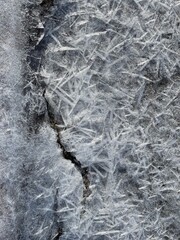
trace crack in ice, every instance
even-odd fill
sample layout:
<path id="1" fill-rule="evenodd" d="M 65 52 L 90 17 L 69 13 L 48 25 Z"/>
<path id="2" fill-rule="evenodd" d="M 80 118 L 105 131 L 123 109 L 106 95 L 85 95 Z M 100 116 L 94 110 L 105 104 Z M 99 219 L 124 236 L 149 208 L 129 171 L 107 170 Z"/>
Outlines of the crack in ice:
<path id="1" fill-rule="evenodd" d="M 83 191 L 83 195 L 84 201 L 85 202 L 87 197 L 90 196 L 91 192 L 90 187 L 90 181 L 88 177 L 89 171 L 88 172 L 88 167 L 83 167 L 81 163 L 72 153 L 67 151 L 61 140 L 60 133 L 60 128 L 57 124 L 55 120 L 54 114 L 49 110 L 49 103 L 45 95 L 46 91 L 47 90 L 44 90 L 43 94 L 44 100 L 45 98 L 47 112 L 50 126 L 56 133 L 56 137 L 57 141 L 56 141 L 58 145 L 61 149 L 63 154 L 63 157 L 67 160 L 71 161 L 71 163 L 73 163 L 76 168 L 81 175 L 82 177 L 84 187 Z"/>

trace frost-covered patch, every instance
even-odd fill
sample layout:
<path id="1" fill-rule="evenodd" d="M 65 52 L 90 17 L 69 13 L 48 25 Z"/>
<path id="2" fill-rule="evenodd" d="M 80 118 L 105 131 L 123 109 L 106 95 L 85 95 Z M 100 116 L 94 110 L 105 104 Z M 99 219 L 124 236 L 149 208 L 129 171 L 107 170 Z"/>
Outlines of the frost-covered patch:
<path id="1" fill-rule="evenodd" d="M 180 77 L 179 59 L 180 55 L 180 2 L 176 0 L 51 0 L 4 1 L 0 0 L 1 6 L 0 12 L 2 16 L 0 43 L 0 120 L 0 239 L 5 240 L 108 240 L 178 240 L 180 235 L 180 198 L 179 169 L 180 95 L 179 91 Z M 89 194 L 84 194 L 87 189 Z"/>
<path id="2" fill-rule="evenodd" d="M 59 149 L 56 143 L 56 135 L 47 123 L 41 123 L 41 128 L 37 128 L 36 120 L 42 113 L 41 103 L 43 102 L 43 96 L 39 96 L 38 92 L 33 89 L 31 81 L 27 82 L 30 79 L 25 79 L 27 76 L 34 80 L 34 76 L 30 76 L 23 71 L 29 69 L 24 65 L 26 59 L 27 41 L 25 33 L 28 30 L 21 27 L 24 20 L 24 13 L 19 12 L 23 8 L 20 1 L 0 1 L 1 7 L 0 11 L 1 19 L 0 30 L 1 34 L 0 39 L 0 240 L 35 240 L 56 239 L 60 237 L 63 232 L 70 232 L 78 223 L 73 216 L 79 216 L 83 210 L 81 202 L 83 201 L 83 188 L 82 177 L 76 169 L 73 164 L 64 159 L 61 149 Z"/>
<path id="3" fill-rule="evenodd" d="M 88 0 L 90 1 L 54 1 L 51 15 L 45 23 L 45 33 L 40 43 L 45 48 L 45 53 L 41 63 L 40 73 L 46 86 L 46 98 L 56 119 L 58 126 L 62 129 L 61 134 L 63 143 L 68 151 L 72 152 L 83 165 L 89 168 L 92 194 L 88 197 L 85 214 L 73 216 L 78 219 L 78 227 L 73 231 L 73 235 L 68 232 L 62 236 L 62 239 L 176 239 L 180 236 L 179 161 L 179 85 L 180 81 L 179 58 L 180 53 L 179 46 L 180 23 L 179 21 L 180 5 L 179 1 L 166 0 L 140 1 L 142 0 L 106 1 Z"/>

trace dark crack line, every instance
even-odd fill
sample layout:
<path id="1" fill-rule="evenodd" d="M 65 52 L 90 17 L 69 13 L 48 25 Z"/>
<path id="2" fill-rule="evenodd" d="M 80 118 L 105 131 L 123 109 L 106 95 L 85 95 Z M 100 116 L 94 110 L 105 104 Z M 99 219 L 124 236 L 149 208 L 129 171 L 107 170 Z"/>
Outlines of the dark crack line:
<path id="1" fill-rule="evenodd" d="M 54 5 L 54 0 L 43 0 L 40 4 L 41 7 L 45 9 L 48 9 Z"/>
<path id="2" fill-rule="evenodd" d="M 47 112 L 49 123 L 51 127 L 56 133 L 56 137 L 57 141 L 56 141 L 58 145 L 61 149 L 63 154 L 63 157 L 67 160 L 71 161 L 71 162 L 76 168 L 81 175 L 82 177 L 84 187 L 83 192 L 83 202 L 85 203 L 87 197 L 91 194 L 90 185 L 90 181 L 88 177 L 89 173 L 88 167 L 82 167 L 82 165 L 80 161 L 70 152 L 67 151 L 65 147 L 62 143 L 60 133 L 60 129 L 57 124 L 55 120 L 54 114 L 50 111 L 49 107 L 49 103 L 45 96 L 46 90 L 44 90 L 43 95 L 44 98 L 46 103 Z"/>

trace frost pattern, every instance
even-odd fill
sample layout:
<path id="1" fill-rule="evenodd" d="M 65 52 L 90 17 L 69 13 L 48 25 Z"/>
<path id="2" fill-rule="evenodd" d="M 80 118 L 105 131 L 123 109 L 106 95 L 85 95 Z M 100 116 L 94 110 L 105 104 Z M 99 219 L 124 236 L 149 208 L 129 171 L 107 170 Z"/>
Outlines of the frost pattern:
<path id="1" fill-rule="evenodd" d="M 180 234 L 179 190 L 179 164 L 178 160 L 179 152 L 179 71 L 179 44 L 180 24 L 179 20 L 180 6 L 179 1 L 165 0 L 156 1 L 130 0 L 123 1 L 109 0 L 98 1 L 93 0 L 83 1 L 55 1 L 51 16 L 46 23 L 43 41 L 48 42 L 42 64 L 41 70 L 46 86 L 46 97 L 57 119 L 58 126 L 62 129 L 61 133 L 63 142 L 68 150 L 73 153 L 82 164 L 90 169 L 90 176 L 92 193 L 89 197 L 83 216 L 73 215 L 78 220 L 73 227 L 73 233 L 65 232 L 61 239 L 177 239 Z"/>
<path id="2" fill-rule="evenodd" d="M 26 46 L 26 40 L 24 34 L 22 34 L 22 25 L 24 18 L 24 13 L 19 12 L 22 8 L 21 1 L 10 0 L 6 1 L 0 0 L 1 7 L 0 12 L 1 19 L 0 30 L 1 34 L 0 39 L 0 121 L 0 222 L 0 240 L 36 240 L 57 239 L 65 231 L 69 232 L 76 219 L 72 219 L 71 215 L 79 216 L 82 210 L 82 205 L 83 185 L 81 176 L 72 164 L 63 158 L 62 152 L 58 147 L 56 143 L 56 137 L 49 125 L 44 122 L 36 133 L 29 131 L 29 122 L 35 129 L 34 115 L 43 113 L 41 105 L 43 97 L 38 95 L 32 88 L 32 84 L 30 81 L 27 87 L 27 94 L 23 96 L 23 85 L 25 84 L 24 67 L 26 56 L 25 48 Z M 27 108 L 23 108 L 26 103 L 29 104 L 29 114 L 26 114 Z M 27 115 L 30 117 L 27 122 Z"/>
<path id="3" fill-rule="evenodd" d="M 179 140 L 180 120 L 179 101 L 180 64 L 179 66 L 180 4 L 179 0 L 82 0 L 48 0 L 6 1 L 0 0 L 2 17 L 0 43 L 0 84 L 0 143 L 0 239 L 5 240 L 120 240 L 178 240 L 180 235 L 180 227 Z M 37 45 L 27 53 L 22 47 L 27 39 L 23 31 L 28 35 L 30 30 L 25 29 L 21 31 L 22 26 L 21 19 L 25 17 L 20 11 L 22 1 L 33 15 L 29 23 L 31 30 L 31 43 Z M 91 194 L 85 199 L 83 195 L 84 182 L 80 173 L 72 162 L 65 158 L 63 153 L 64 149 L 77 159 L 82 169 L 88 169 Z M 22 74 L 25 57 L 31 59 L 31 68 L 28 83 L 23 89 L 25 78 Z M 52 115 L 59 132 L 63 149 L 58 146 L 56 133 L 48 120 L 48 116 Z M 44 32 L 37 42 L 38 31 L 42 32 L 44 27 Z M 38 14 L 44 8 L 43 14 Z"/>

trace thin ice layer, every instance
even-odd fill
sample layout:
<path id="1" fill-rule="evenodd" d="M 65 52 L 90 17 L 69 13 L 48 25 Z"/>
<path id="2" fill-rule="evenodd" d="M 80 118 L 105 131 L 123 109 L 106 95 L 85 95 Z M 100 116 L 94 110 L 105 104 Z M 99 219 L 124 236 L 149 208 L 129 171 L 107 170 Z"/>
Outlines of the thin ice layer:
<path id="1" fill-rule="evenodd" d="M 48 30 L 43 40 L 48 42 L 42 63 L 41 74 L 46 85 L 46 97 L 61 129 L 62 141 L 68 151 L 72 152 L 81 163 L 89 168 L 92 193 L 86 204 L 87 208 L 73 237 L 68 233 L 61 238 L 63 239 L 176 239 L 179 235 L 179 164 L 178 160 L 179 152 L 179 53 L 179 23 L 178 14 L 180 10 L 178 1 L 136 1 L 132 0 L 124 1 L 90 1 L 55 1 L 52 16 L 47 21 Z"/>
<path id="2" fill-rule="evenodd" d="M 56 134 L 48 124 L 42 123 L 41 127 L 38 132 L 33 131 L 36 125 L 33 120 L 33 113 L 34 109 L 39 108 L 38 104 L 42 101 L 43 97 L 31 92 L 25 96 L 23 94 L 23 86 L 25 85 L 27 73 L 23 73 L 26 56 L 26 36 L 22 33 L 23 27 L 22 25 L 24 13 L 20 12 L 22 6 L 20 1 L 0 1 L 1 8 L 0 11 L 1 19 L 0 30 L 1 34 L 0 39 L 0 118 L 0 202 L 0 240 L 36 240 L 55 239 L 55 237 L 67 232 L 71 232 L 77 223 L 73 216 L 81 213 L 82 209 L 81 200 L 82 202 L 83 189 L 82 178 L 76 169 L 73 164 L 64 159 L 61 149 L 58 148 L 56 141 Z M 26 114 L 25 102 L 30 105 L 30 115 Z M 31 131 L 29 131 L 29 123 L 31 123 Z M 34 101 L 39 98 L 41 101 Z M 69 218 L 71 221 L 66 222 Z"/>

